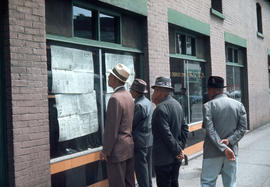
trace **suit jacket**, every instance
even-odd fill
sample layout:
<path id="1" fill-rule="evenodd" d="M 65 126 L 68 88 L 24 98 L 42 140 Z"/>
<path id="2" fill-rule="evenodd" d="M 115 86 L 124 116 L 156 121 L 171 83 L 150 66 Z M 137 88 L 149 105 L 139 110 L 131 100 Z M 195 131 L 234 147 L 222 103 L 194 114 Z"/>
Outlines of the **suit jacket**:
<path id="1" fill-rule="evenodd" d="M 132 129 L 132 123 L 134 112 L 134 102 L 132 97 L 129 92 L 127 92 L 123 86 L 121 88 L 114 92 L 110 98 L 108 102 L 105 125 L 104 134 L 104 139 L 103 152 L 107 155 L 108 161 L 115 162 L 120 162 L 128 159 L 133 157 L 134 151 L 134 145 L 132 135 L 131 133 Z"/>
<path id="2" fill-rule="evenodd" d="M 179 161 L 175 158 L 185 147 L 188 131 L 188 127 L 184 119 L 184 115 L 183 110 L 180 104 L 175 99 L 168 95 L 161 103 L 157 105 L 156 109 L 154 111 L 152 118 L 152 126 L 154 139 L 153 146 L 153 157 L 154 165 L 167 165 Z"/>
<path id="3" fill-rule="evenodd" d="M 247 128 L 247 117 L 245 109 L 242 103 L 230 98 L 225 94 L 220 94 L 210 101 L 203 105 L 203 112 L 204 120 L 203 118 L 204 127 L 206 130 L 206 135 L 204 145 L 204 158 L 208 158 L 215 157 L 224 156 L 224 152 L 227 147 L 225 144 L 220 144 L 221 139 L 229 139 L 229 147 L 234 151 L 235 155 L 238 155 L 238 142 L 244 135 Z"/>
<path id="4" fill-rule="evenodd" d="M 135 108 L 133 121 L 132 132 L 135 148 L 149 147 L 152 146 L 153 142 L 152 127 L 151 122 L 153 110 L 152 107 L 152 103 L 143 95 L 140 97 L 135 99 Z"/>

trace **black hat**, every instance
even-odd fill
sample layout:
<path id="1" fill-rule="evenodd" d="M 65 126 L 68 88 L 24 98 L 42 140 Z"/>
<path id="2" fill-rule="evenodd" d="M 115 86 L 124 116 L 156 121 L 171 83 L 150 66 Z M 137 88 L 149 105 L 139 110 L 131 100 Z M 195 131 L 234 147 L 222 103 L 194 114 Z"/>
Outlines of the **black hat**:
<path id="1" fill-rule="evenodd" d="M 155 89 L 153 88 L 157 87 L 165 88 L 173 90 L 173 87 L 171 85 L 171 79 L 169 78 L 162 77 L 158 77 L 157 79 L 156 77 L 155 85 L 152 86 L 151 88 Z"/>
<path id="2" fill-rule="evenodd" d="M 208 80 L 208 87 L 211 88 L 224 88 L 227 86 L 224 86 L 224 79 L 222 77 L 216 76 L 210 76 Z"/>
<path id="3" fill-rule="evenodd" d="M 139 93 L 145 93 L 149 92 L 147 90 L 147 86 L 146 82 L 141 79 L 136 78 L 133 82 L 130 88 L 131 89 Z"/>

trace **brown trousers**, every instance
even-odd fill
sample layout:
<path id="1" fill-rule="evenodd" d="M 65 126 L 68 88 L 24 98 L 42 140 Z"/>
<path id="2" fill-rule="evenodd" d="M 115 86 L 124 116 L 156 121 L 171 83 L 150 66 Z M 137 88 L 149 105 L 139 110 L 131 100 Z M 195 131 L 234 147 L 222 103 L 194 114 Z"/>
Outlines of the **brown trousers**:
<path id="1" fill-rule="evenodd" d="M 109 187 L 135 187 L 134 170 L 134 158 L 129 159 L 121 162 L 112 163 L 109 159 L 107 162 L 107 171 L 109 183 Z"/>

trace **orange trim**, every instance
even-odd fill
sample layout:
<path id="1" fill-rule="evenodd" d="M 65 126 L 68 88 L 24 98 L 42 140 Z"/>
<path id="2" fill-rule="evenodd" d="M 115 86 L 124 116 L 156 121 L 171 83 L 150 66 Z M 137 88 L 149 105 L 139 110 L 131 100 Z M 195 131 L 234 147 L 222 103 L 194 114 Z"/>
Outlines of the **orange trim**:
<path id="1" fill-rule="evenodd" d="M 100 159 L 100 152 L 101 151 L 97 152 L 86 155 L 81 156 L 67 160 L 66 160 L 51 164 L 50 167 L 51 165 L 50 171 L 51 169 L 51 174 L 53 174 L 68 170 L 76 167 L 84 165 L 89 163 L 94 162 Z"/>
<path id="2" fill-rule="evenodd" d="M 202 123 L 197 123 L 199 124 L 196 124 L 189 126 L 189 130 L 190 132 L 198 130 L 202 128 Z"/>
<path id="3" fill-rule="evenodd" d="M 184 149 L 185 154 L 189 156 L 193 154 L 202 150 L 203 149 L 203 145 L 204 141 L 202 141 L 198 143 L 188 147 Z"/>
<path id="4" fill-rule="evenodd" d="M 109 185 L 108 179 L 101 181 L 96 183 L 89 186 L 87 187 L 108 187 Z"/>

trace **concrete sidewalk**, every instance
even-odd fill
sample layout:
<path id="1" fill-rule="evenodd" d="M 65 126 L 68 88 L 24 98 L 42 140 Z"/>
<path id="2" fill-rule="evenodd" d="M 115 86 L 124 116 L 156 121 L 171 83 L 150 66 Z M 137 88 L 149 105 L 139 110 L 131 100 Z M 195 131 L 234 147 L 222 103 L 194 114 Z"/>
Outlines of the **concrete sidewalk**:
<path id="1" fill-rule="evenodd" d="M 246 134 L 239 144 L 239 168 L 237 174 L 237 181 L 238 187 L 270 187 L 270 123 L 261 127 Z M 197 157 L 190 160 L 188 166 L 181 166 L 180 171 L 179 182 L 179 186 L 186 187 L 200 187 L 200 179 L 202 160 L 202 155 Z M 216 187 L 223 187 L 222 183 L 221 176 L 219 176 Z M 155 179 L 153 180 L 155 187 Z"/>

